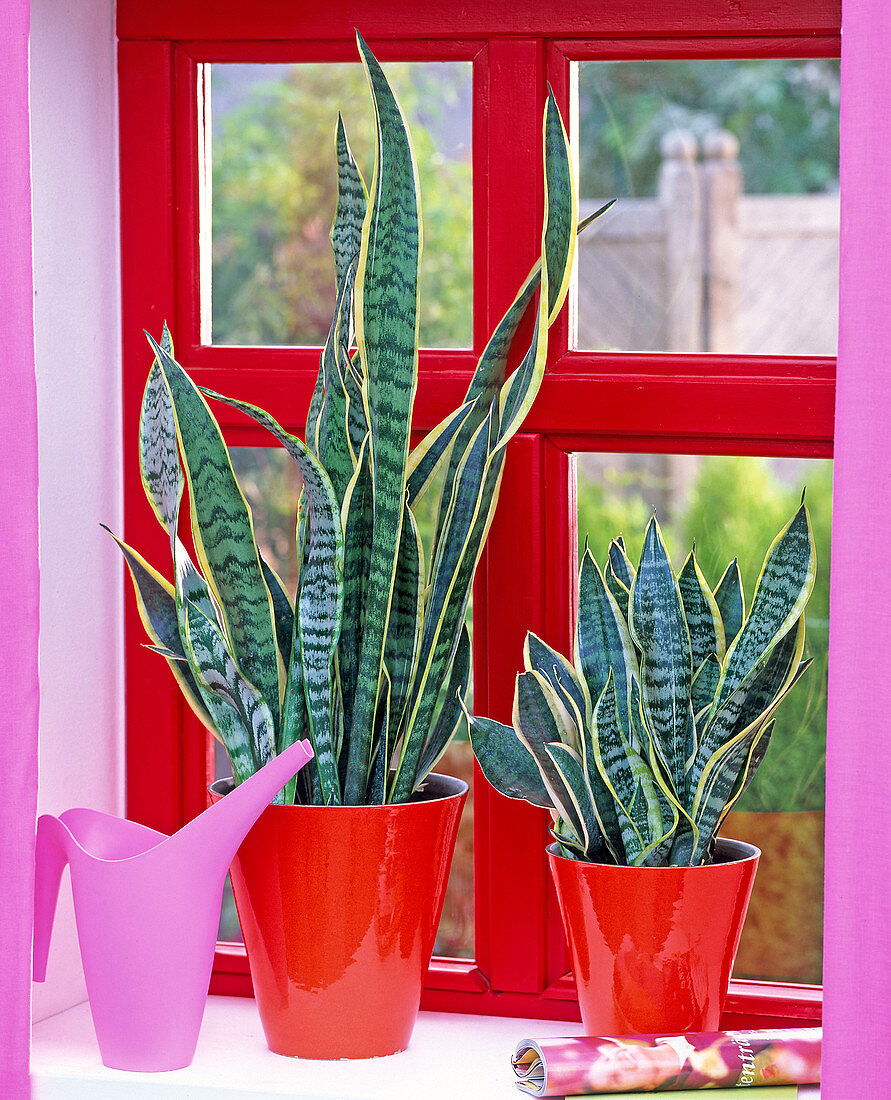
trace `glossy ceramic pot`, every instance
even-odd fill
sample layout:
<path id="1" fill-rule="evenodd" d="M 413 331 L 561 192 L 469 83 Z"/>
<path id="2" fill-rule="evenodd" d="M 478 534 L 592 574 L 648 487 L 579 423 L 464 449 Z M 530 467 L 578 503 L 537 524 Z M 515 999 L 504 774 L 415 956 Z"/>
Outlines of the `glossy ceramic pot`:
<path id="1" fill-rule="evenodd" d="M 412 1033 L 440 919 L 461 811 L 467 794 L 467 783 L 447 776 L 431 775 L 414 802 L 388 806 L 268 806 L 241 845 L 229 873 L 244 937 L 258 1009 L 269 1048 L 279 1054 L 318 1059 L 364 1058 L 391 1054 L 406 1049 Z M 225 793 L 217 782 L 211 793 Z"/>
<path id="2" fill-rule="evenodd" d="M 717 1031 L 760 854 L 754 846 L 731 840 L 718 840 L 715 863 L 701 867 L 636 868 L 586 863 L 562 857 L 551 844 L 548 854 L 572 958 L 582 1018 L 588 1035 L 675 1034 L 691 1031 Z"/>

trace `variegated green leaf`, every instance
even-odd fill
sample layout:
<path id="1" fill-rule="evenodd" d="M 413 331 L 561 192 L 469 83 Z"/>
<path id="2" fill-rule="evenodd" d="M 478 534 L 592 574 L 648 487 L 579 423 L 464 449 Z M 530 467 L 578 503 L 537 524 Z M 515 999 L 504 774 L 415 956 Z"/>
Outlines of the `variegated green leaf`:
<path id="1" fill-rule="evenodd" d="M 344 798 L 351 805 L 364 800 L 373 734 L 373 722 L 380 680 L 401 532 L 409 434 L 417 377 L 417 333 L 420 226 L 417 173 L 402 113 L 382 72 L 362 39 L 357 35 L 360 53 L 374 101 L 376 146 L 370 205 L 364 222 L 355 296 L 357 339 L 364 372 L 366 409 L 371 436 L 371 458 L 374 498 L 372 551 L 360 663 L 349 744 Z"/>
<path id="2" fill-rule="evenodd" d="M 139 459 L 141 479 L 148 499 L 161 525 L 169 532 L 172 546 L 185 481 L 177 450 L 176 424 L 170 397 L 160 366 L 156 358 L 150 370 L 141 405 L 139 431 Z M 170 333 L 165 322 L 160 345 L 172 359 L 174 353 Z"/>
<path id="3" fill-rule="evenodd" d="M 200 688 L 205 702 L 219 728 L 232 764 L 236 782 L 241 782 L 275 755 L 275 732 L 271 711 L 261 695 L 242 675 L 231 655 L 218 625 L 192 604 L 185 604 L 184 611 L 187 657 Z"/>
<path id="4" fill-rule="evenodd" d="M 584 680 L 577 675 L 575 670 L 568 660 L 544 642 L 533 633 L 528 632 L 524 646 L 524 666 L 527 671 L 536 670 L 546 677 L 557 694 L 563 697 L 565 706 L 574 708 L 577 716 L 576 721 L 581 734 L 592 711 L 592 703 Z"/>
<path id="5" fill-rule="evenodd" d="M 579 592 L 575 650 L 575 661 L 586 682 L 588 694 L 593 704 L 600 696 L 612 670 L 621 723 L 626 735 L 629 727 L 628 710 L 628 692 L 632 677 L 637 676 L 637 660 L 631 635 L 622 612 L 608 588 L 597 564 L 589 550 L 583 556 L 579 574 Z"/>
<path id="6" fill-rule="evenodd" d="M 691 790 L 695 791 L 709 761 L 721 747 L 735 736 L 741 729 L 749 728 L 771 710 L 791 686 L 800 668 L 805 638 L 805 625 L 802 617 L 793 631 L 784 636 L 771 652 L 761 659 L 741 686 L 709 718 L 705 726 L 690 777 L 692 785 Z"/>
<path id="7" fill-rule="evenodd" d="M 359 450 L 357 467 L 346 492 L 342 508 L 342 519 L 344 538 L 344 593 L 343 620 L 346 626 L 341 635 L 337 651 L 337 665 L 342 699 L 344 728 L 349 732 L 352 727 L 353 703 L 359 671 L 359 647 L 364 625 L 365 603 L 371 552 L 373 517 L 373 500 L 368 437 Z"/>
<path id="8" fill-rule="evenodd" d="M 171 399 L 190 494 L 193 540 L 202 570 L 213 593 L 238 667 L 267 702 L 274 721 L 278 721 L 280 698 L 278 651 L 275 639 L 272 603 L 262 574 L 250 510 L 236 480 L 221 432 L 201 393 L 178 364 L 149 336 Z"/>
<path id="9" fill-rule="evenodd" d="M 363 179 L 351 151 L 341 116 L 338 112 L 336 130 L 336 149 L 338 196 L 335 215 L 330 234 L 335 263 L 335 277 L 338 286 L 343 282 L 352 263 L 360 252 L 362 228 L 367 210 L 367 193 Z"/>
<path id="10" fill-rule="evenodd" d="M 620 583 L 629 591 L 634 579 L 635 571 L 626 553 L 624 540 L 621 535 L 611 541 L 608 551 L 608 568 Z"/>
<path id="11" fill-rule="evenodd" d="M 726 655 L 712 713 L 716 712 L 747 678 L 755 666 L 791 629 L 799 619 L 813 588 L 816 570 L 816 557 L 812 531 L 806 507 L 803 503 L 794 516 L 773 542 L 767 553 L 756 587 L 749 615 Z"/>
<path id="12" fill-rule="evenodd" d="M 260 561 L 264 579 L 270 594 L 274 611 L 276 638 L 284 669 L 289 668 L 294 624 L 294 609 L 284 584 L 280 578 L 260 553 Z"/>
<path id="13" fill-rule="evenodd" d="M 640 561 L 630 595 L 629 629 L 641 653 L 641 679 L 647 711 L 660 756 L 668 768 L 675 791 L 681 794 L 685 789 L 685 765 L 693 747 L 695 734 L 690 696 L 692 677 L 690 643 L 680 593 L 657 521 L 653 515 L 647 527 Z"/>
<path id="14" fill-rule="evenodd" d="M 705 658 L 697 669 L 692 682 L 691 691 L 691 701 L 697 722 L 701 722 L 700 715 L 702 711 L 711 706 L 720 676 L 720 664 L 716 656 L 713 652 Z"/>
<path id="15" fill-rule="evenodd" d="M 337 804 L 342 800 L 334 748 L 334 731 L 332 725 L 332 661 L 340 633 L 343 602 L 343 538 L 339 509 L 333 487 L 319 461 L 300 439 L 287 432 L 265 411 L 247 403 L 205 391 L 249 416 L 268 430 L 285 448 L 294 460 L 301 476 L 308 505 L 308 544 L 301 572 L 295 619 L 296 635 L 293 639 L 287 680 L 302 683 L 310 724 L 310 733 L 325 804 Z M 281 747 L 288 747 L 302 730 L 301 700 L 294 690 L 286 690 L 280 737 Z"/>
<path id="16" fill-rule="evenodd" d="M 466 719 L 462 700 L 466 697 L 470 686 L 472 656 L 470 634 L 465 622 L 459 642 L 448 683 L 445 690 L 439 715 L 421 754 L 415 782 L 415 789 L 436 765 L 448 747 L 459 727 Z"/>
<path id="17" fill-rule="evenodd" d="M 517 675 L 513 713 L 513 727 L 517 736 L 538 764 L 542 780 L 554 806 L 584 848 L 585 842 L 585 829 L 561 772 L 555 765 L 547 746 L 562 742 L 565 732 L 555 719 L 555 710 L 552 706 L 553 694 L 545 678 L 535 671 Z"/>
<path id="18" fill-rule="evenodd" d="M 385 663 L 391 682 L 389 697 L 390 710 L 389 727 L 394 738 L 401 728 L 408 701 L 412 676 L 414 670 L 423 611 L 424 555 L 418 527 L 411 509 L 406 505 L 385 650 Z"/>
<path id="19" fill-rule="evenodd" d="M 508 797 L 524 800 L 534 805 L 547 808 L 554 808 L 553 799 L 545 785 L 535 758 L 519 738 L 513 728 L 487 718 L 472 716 L 467 717 L 474 755 L 488 781 L 501 793 Z"/>
<path id="20" fill-rule="evenodd" d="M 607 681 L 595 705 L 591 731 L 591 746 L 597 770 L 613 799 L 620 839 L 625 858 L 623 862 L 633 864 L 641 858 L 654 840 L 661 839 L 661 812 L 656 802 L 655 811 L 660 826 L 655 837 L 640 829 L 640 809 L 636 819 L 632 812 L 632 807 L 639 784 L 639 771 L 643 761 L 630 748 L 620 725 L 614 678 L 611 669 Z"/>
<path id="21" fill-rule="evenodd" d="M 726 645 L 729 647 L 739 632 L 745 618 L 743 585 L 737 558 L 734 558 L 728 565 L 717 586 L 714 594 L 724 628 Z"/>
<path id="22" fill-rule="evenodd" d="M 677 578 L 689 634 L 693 669 L 697 669 L 712 652 L 722 661 L 726 648 L 723 624 L 718 606 L 699 567 L 695 557 L 695 550 L 691 552 Z"/>
<path id="23" fill-rule="evenodd" d="M 188 664 L 179 630 L 174 588 L 134 550 L 115 536 L 105 525 L 100 525 L 109 533 L 121 550 L 132 579 L 139 615 L 148 635 L 156 644 L 154 648 L 164 656 L 189 705 L 196 715 L 219 741 L 220 735 L 202 699 L 201 693 Z"/>
<path id="24" fill-rule="evenodd" d="M 572 804 L 573 820 L 579 822 L 582 831 L 579 839 L 588 858 L 595 858 L 605 846 L 595 815 L 593 795 L 587 781 L 581 759 L 577 751 L 562 742 L 558 742 L 545 745 L 545 750 L 563 780 L 562 790 L 566 792 Z"/>

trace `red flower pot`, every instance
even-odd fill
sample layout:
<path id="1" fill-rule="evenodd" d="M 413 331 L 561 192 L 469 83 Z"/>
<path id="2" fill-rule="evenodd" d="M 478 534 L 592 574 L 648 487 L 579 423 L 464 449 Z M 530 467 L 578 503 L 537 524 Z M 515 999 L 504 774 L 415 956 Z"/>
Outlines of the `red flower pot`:
<path id="1" fill-rule="evenodd" d="M 231 880 L 246 947 L 257 1004 L 269 1048 L 279 1054 L 320 1059 L 365 1058 L 404 1051 L 411 1036 L 438 927 L 459 820 L 468 789 L 463 781 L 431 774 L 414 802 L 385 806 L 268 806 L 246 837 L 231 867 Z M 211 793 L 224 794 L 215 783 Z"/>
<path id="2" fill-rule="evenodd" d="M 547 849 L 572 958 L 583 1022 L 589 1035 L 678 1033 L 717 1030 L 760 854 L 754 846 L 731 840 L 718 840 L 715 864 L 699 867 L 638 868 L 586 863 L 561 857 L 553 844 Z"/>

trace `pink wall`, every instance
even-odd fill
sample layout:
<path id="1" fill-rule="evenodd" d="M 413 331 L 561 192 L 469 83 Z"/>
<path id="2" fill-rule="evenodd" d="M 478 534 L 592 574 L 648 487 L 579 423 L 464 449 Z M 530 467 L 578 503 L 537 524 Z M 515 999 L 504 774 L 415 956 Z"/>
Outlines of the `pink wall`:
<path id="1" fill-rule="evenodd" d="M 0 316 L 3 320 L 3 386 L 0 401 L 0 516 L 0 628 L 4 644 L 0 648 L 0 744 L 3 756 L 3 795 L 0 799 L 0 999 L 0 1080 L 4 1097 L 13 1100 L 30 1095 L 28 1079 L 30 986 L 30 957 L 34 831 L 36 807 L 38 703 L 37 658 L 38 627 L 37 438 L 33 319 L 28 91 L 29 0 L 5 0 L 0 6 L 0 48 L 3 54 L 0 76 L 0 250 L 4 268 L 0 281 Z"/>
<path id="2" fill-rule="evenodd" d="M 823 1096 L 829 1100 L 881 1100 L 891 1094 L 886 1053 L 891 1026 L 891 858 L 887 849 L 891 828 L 891 682 L 888 654 L 891 640 L 891 330 L 891 95 L 891 9 L 886 0 L 843 0 L 842 84 L 840 333 L 836 415 L 826 828 L 825 1017 Z"/>

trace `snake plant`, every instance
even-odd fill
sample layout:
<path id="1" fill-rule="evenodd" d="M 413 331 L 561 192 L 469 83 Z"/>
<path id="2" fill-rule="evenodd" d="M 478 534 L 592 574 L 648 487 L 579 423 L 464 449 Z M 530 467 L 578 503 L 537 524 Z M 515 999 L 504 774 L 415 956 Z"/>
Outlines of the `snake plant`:
<path id="1" fill-rule="evenodd" d="M 458 696 L 467 691 L 472 656 L 465 615 L 475 570 L 496 505 L 507 443 L 520 427 L 543 379 L 548 331 L 566 297 L 576 238 L 577 202 L 566 134 L 552 94 L 547 101 L 543 124 L 545 214 L 540 258 L 484 348 L 462 404 L 410 452 L 411 416 L 418 378 L 418 282 L 421 224 L 416 164 L 403 114 L 377 61 L 359 36 L 358 43 L 375 110 L 376 152 L 370 188 L 366 189 L 339 117 L 336 132 L 338 200 L 331 233 L 336 273 L 336 302 L 302 441 L 259 407 L 198 388 L 176 361 L 167 329 L 154 351 L 142 408 L 139 440 L 142 477 L 149 501 L 170 539 L 174 581 L 169 583 L 134 550 L 120 543 L 132 576 L 142 620 L 156 650 L 167 660 L 189 704 L 227 749 L 237 783 L 298 738 L 311 738 L 315 762 L 281 795 L 281 800 L 337 805 L 408 801 L 444 751 L 463 717 Z M 297 524 L 299 581 L 291 594 L 258 549 L 252 518 L 207 398 L 228 403 L 258 422 L 294 459 L 303 483 Z M 434 545 L 426 559 L 415 516 L 419 500 L 435 485 L 440 486 Z M 539 294 L 530 345 L 516 370 L 506 378 L 507 360 L 520 320 Z M 195 562 L 178 536 L 180 504 L 187 484 Z"/>
<path id="2" fill-rule="evenodd" d="M 637 570 L 628 559 L 621 536 L 611 542 L 603 571 L 586 546 L 580 568 L 575 654 L 572 663 L 530 632 L 524 648 L 525 671 L 517 676 L 512 727 L 479 716 L 469 719 L 473 749 L 487 779 L 502 793 L 552 810 L 554 835 L 565 855 L 585 861 L 637 866 L 695 866 L 712 861 L 714 839 L 727 813 L 750 782 L 768 747 L 778 706 L 811 661 L 802 659 L 805 636 L 804 609 L 814 584 L 816 560 L 809 515 L 803 503 L 769 548 L 746 616 L 740 572 L 734 558 L 713 593 L 698 567 L 694 549 L 675 576 L 655 514 L 649 521 Z"/>

